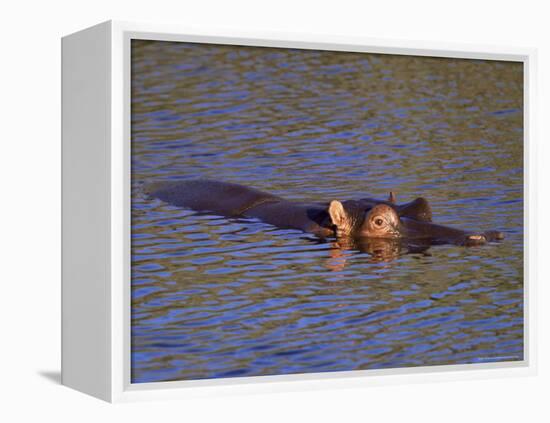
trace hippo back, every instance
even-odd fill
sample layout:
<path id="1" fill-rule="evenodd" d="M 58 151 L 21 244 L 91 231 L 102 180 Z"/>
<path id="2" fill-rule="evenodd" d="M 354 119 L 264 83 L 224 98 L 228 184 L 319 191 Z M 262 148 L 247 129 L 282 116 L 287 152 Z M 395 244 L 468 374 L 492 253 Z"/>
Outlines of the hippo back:
<path id="1" fill-rule="evenodd" d="M 277 200 L 281 198 L 264 192 L 259 190 L 232 183 L 212 181 L 210 180 L 188 180 L 186 181 L 173 181 L 152 183 L 144 187 L 144 191 L 149 195 L 175 206 L 190 208 L 199 211 L 209 211 L 221 215 L 230 217 L 242 215 L 244 211 L 262 202 L 272 200 Z"/>

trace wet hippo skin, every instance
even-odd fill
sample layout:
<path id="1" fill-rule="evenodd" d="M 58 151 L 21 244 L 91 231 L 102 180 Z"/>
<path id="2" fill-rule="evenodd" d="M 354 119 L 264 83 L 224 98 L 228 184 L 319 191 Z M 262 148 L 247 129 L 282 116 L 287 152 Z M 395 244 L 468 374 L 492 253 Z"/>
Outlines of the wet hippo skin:
<path id="1" fill-rule="evenodd" d="M 323 237 L 350 238 L 367 238 L 421 240 L 423 244 L 436 244 L 479 245 L 489 242 L 503 239 L 503 233 L 496 231 L 476 232 L 466 231 L 432 223 L 432 212 L 428 202 L 423 198 L 418 198 L 410 202 L 399 205 L 395 203 L 395 195 L 391 192 L 388 200 L 379 200 L 371 198 L 342 201 L 334 199 L 328 202 L 306 203 L 292 201 L 252 188 L 232 183 L 207 180 L 188 180 L 190 181 L 162 182 L 147 185 L 144 190 L 149 195 L 173 205 L 230 217 L 253 217 L 281 228 L 297 229 Z"/>

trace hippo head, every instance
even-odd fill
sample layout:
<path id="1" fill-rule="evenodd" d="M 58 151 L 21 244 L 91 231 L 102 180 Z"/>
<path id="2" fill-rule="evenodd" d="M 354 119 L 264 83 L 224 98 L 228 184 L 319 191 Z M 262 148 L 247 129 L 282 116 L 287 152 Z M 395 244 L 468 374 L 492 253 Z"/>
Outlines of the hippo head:
<path id="1" fill-rule="evenodd" d="M 404 217 L 426 222 L 432 222 L 432 211 L 429 203 L 425 198 L 420 197 L 410 202 L 397 205 L 395 192 L 389 192 L 389 197 L 387 201 L 372 199 L 374 198 L 363 198 L 357 201 L 366 209 L 369 209 L 381 203 L 391 205 L 396 210 L 399 217 Z"/>
<path id="2" fill-rule="evenodd" d="M 400 238 L 402 235 L 402 227 L 400 219 L 394 208 L 386 204 L 378 204 L 366 210 L 360 202 L 354 201 L 348 201 L 342 202 L 334 200 L 329 204 L 328 213 L 332 223 L 336 228 L 336 233 L 337 237 L 348 237 L 359 238 L 363 237 L 378 238 Z"/>

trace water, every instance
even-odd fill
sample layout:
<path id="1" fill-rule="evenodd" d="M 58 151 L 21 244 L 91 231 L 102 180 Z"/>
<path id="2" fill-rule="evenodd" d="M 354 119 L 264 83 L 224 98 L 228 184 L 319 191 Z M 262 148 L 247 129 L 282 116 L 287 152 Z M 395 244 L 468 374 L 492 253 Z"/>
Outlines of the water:
<path id="1" fill-rule="evenodd" d="M 522 63 L 138 41 L 132 42 L 132 382 L 143 382 L 522 360 L 523 356 L 523 103 Z M 297 200 L 320 201 L 366 197 L 386 198 L 389 190 L 397 191 L 399 203 L 424 195 L 432 204 L 435 222 L 473 230 L 501 229 L 506 235 L 504 242 L 481 247 L 435 246 L 424 252 L 384 258 L 319 240 L 298 231 L 280 229 L 253 219 L 229 219 L 174 207 L 143 195 L 143 182 L 186 179 L 200 177 L 239 183 Z"/>

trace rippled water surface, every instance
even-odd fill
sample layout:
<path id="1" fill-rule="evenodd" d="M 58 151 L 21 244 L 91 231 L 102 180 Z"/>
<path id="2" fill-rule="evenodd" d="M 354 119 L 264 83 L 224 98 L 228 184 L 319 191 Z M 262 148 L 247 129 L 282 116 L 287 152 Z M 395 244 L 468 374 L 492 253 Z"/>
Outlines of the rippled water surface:
<path id="1" fill-rule="evenodd" d="M 521 360 L 523 356 L 523 118 L 523 71 L 521 63 L 141 41 L 132 41 L 132 382 L 142 382 Z M 291 199 L 310 201 L 372 197 L 385 198 L 390 190 L 396 191 L 400 202 L 423 196 L 431 202 L 436 222 L 471 230 L 498 229 L 506 233 L 504 242 L 481 247 L 435 246 L 424 252 L 382 257 L 315 238 L 295 230 L 283 230 L 253 219 L 231 219 L 174 207 L 143 194 L 143 184 L 152 181 L 193 179 L 199 177 L 245 184 Z"/>

